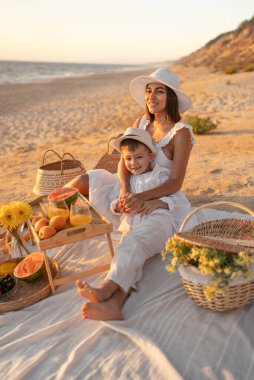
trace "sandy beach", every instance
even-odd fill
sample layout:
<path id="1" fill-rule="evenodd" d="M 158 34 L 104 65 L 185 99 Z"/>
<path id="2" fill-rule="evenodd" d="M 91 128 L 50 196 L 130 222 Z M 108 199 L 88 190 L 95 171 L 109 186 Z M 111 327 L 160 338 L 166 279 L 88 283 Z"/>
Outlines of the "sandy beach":
<path id="1" fill-rule="evenodd" d="M 1 148 L 0 152 L 1 166 L 0 178 L 1 204 L 14 199 L 32 200 L 35 196 L 32 191 L 35 181 L 37 170 L 41 164 L 44 153 L 47 149 L 53 149 L 61 155 L 67 151 L 83 162 L 87 170 L 93 168 L 102 154 L 106 151 L 108 138 L 117 135 L 132 124 L 136 117 L 144 113 L 131 97 L 129 90 L 129 83 L 135 76 L 152 72 L 154 69 L 113 74 L 103 74 L 79 78 L 71 78 L 37 83 L 13 85 L 0 85 L 0 134 Z M 205 68 L 191 68 L 178 66 L 174 69 L 180 76 L 183 90 L 190 95 L 193 101 L 193 106 L 183 117 L 183 121 L 189 115 L 209 116 L 212 120 L 220 122 L 217 129 L 203 136 L 196 136 L 197 142 L 192 153 L 183 189 L 192 204 L 197 205 L 218 200 L 236 201 L 254 209 L 254 169 L 254 131 L 253 127 L 254 113 L 254 73 L 240 73 L 230 76 L 220 73 L 214 73 Z M 48 154 L 47 162 L 55 161 L 55 156 Z"/>

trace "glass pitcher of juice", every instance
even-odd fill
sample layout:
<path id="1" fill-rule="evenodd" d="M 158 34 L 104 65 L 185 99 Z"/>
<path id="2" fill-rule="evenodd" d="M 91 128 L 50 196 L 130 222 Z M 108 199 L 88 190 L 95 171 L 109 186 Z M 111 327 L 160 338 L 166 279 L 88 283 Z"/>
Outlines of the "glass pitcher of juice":
<path id="1" fill-rule="evenodd" d="M 92 215 L 90 209 L 88 205 L 73 204 L 71 205 L 70 214 L 70 223 L 74 226 L 78 226 L 87 224 L 91 223 L 92 219 Z"/>
<path id="2" fill-rule="evenodd" d="M 61 216 L 67 220 L 69 216 L 69 209 L 65 201 L 59 201 L 57 202 L 49 202 L 48 205 L 48 217 L 51 218 L 55 216 Z"/>

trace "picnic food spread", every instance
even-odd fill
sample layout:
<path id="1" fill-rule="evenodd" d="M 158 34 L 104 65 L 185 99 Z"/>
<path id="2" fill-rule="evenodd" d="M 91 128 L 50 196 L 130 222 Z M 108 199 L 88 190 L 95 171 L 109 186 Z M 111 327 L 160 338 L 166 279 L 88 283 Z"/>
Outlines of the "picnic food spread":
<path id="1" fill-rule="evenodd" d="M 15 277 L 13 273 L 15 269 L 22 261 L 27 262 L 27 256 L 24 258 L 15 258 L 2 263 L 0 263 L 0 313 L 3 313 L 20 309 L 31 305 L 47 297 L 51 294 L 51 289 L 49 284 L 48 275 L 45 266 L 45 260 L 40 274 L 37 278 L 33 278 L 32 281 L 24 281 L 24 278 Z M 59 278 L 61 273 L 59 264 L 54 260 L 48 257 L 48 262 L 53 280 Z M 30 271 L 36 273 L 36 267 Z M 36 256 L 38 257 L 38 251 Z M 34 253 L 30 254 L 34 256 Z M 43 257 L 43 254 L 39 253 Z M 31 259 L 29 259 L 29 260 L 31 264 Z"/>
<path id="2" fill-rule="evenodd" d="M 34 252 L 22 259 L 14 259 L 4 262 L 0 264 L 0 296 L 7 293 L 11 290 L 16 286 L 18 286 L 18 281 L 16 280 L 34 281 L 39 278 L 42 274 L 44 269 L 44 258 L 42 252 Z"/>
<path id="3" fill-rule="evenodd" d="M 64 217 L 60 216 L 55 216 L 51 218 L 49 222 L 49 226 L 53 227 L 57 231 L 61 230 L 66 224 L 66 219 Z"/>
<path id="4" fill-rule="evenodd" d="M 23 223 L 18 232 L 23 245 L 27 247 L 27 255 L 22 255 L 6 262 L 0 264 L 0 279 L 2 286 L 0 301 L 0 312 L 13 311 L 33 304 L 55 292 L 56 287 L 63 283 L 76 280 L 78 278 L 101 272 L 109 269 L 109 264 L 98 266 L 81 271 L 77 273 L 61 277 L 59 264 L 48 256 L 46 250 L 52 248 L 101 235 L 106 235 L 110 254 L 114 256 L 113 246 L 110 234 L 113 229 L 112 224 L 108 222 L 106 218 L 97 211 L 86 198 L 81 195 L 77 189 L 73 188 L 57 188 L 55 194 L 52 190 L 53 198 L 44 195 L 36 199 L 29 204 L 31 211 Z M 26 244 L 29 240 L 32 246 L 37 245 L 38 252 L 30 253 Z M 14 253 L 17 253 L 15 245 L 12 240 L 12 248 Z M 50 214 L 51 210 L 55 211 Z M 67 199 L 68 207 L 66 204 Z"/>
<path id="5" fill-rule="evenodd" d="M 48 199 L 49 201 L 54 202 L 58 202 L 65 201 L 65 202 L 70 209 L 71 204 L 75 202 L 76 201 L 78 197 L 79 191 L 77 188 L 67 187 L 63 187 L 61 188 L 57 188 L 55 189 L 49 194 Z"/>
<path id="6" fill-rule="evenodd" d="M 14 259 L 9 260 L 0 264 L 0 296 L 8 292 L 18 285 L 18 280 L 33 281 L 37 279 L 42 275 L 44 268 L 44 258 L 42 252 L 35 252 L 30 254 L 24 258 Z"/>
<path id="7" fill-rule="evenodd" d="M 40 277 L 43 271 L 44 267 L 44 258 L 41 252 L 34 252 L 27 256 L 15 267 L 14 272 L 14 276 L 19 279 L 27 281 L 31 281 L 35 280 L 39 277 Z"/>
<path id="8" fill-rule="evenodd" d="M 56 233 L 56 232 L 55 228 L 48 225 L 46 225 L 42 227 L 41 228 L 39 231 L 39 235 L 40 239 L 45 240 L 43 239 L 47 239 L 55 235 Z"/>
<path id="9" fill-rule="evenodd" d="M 15 281 L 14 277 L 9 274 L 6 275 L 0 279 L 0 297 L 3 293 L 4 294 L 11 290 L 15 285 Z"/>
<path id="10" fill-rule="evenodd" d="M 58 232 L 66 228 L 88 224 L 92 222 L 93 218 L 88 205 L 84 204 L 78 204 L 77 201 L 79 194 L 78 189 L 69 187 L 64 188 L 58 188 L 53 190 L 47 197 L 48 203 L 41 204 L 43 213 L 38 211 L 33 213 L 30 218 L 32 224 L 35 231 L 41 240 L 47 239 L 53 236 Z M 66 222 L 69 218 L 69 223 Z"/>
<path id="11" fill-rule="evenodd" d="M 50 228 L 49 224 L 50 220 L 43 214 L 38 214 L 34 218 L 32 214 L 32 224 L 34 227 L 34 229 L 38 234 L 41 240 L 42 239 L 46 239 L 56 234 L 56 230 L 52 225 Z"/>
<path id="12" fill-rule="evenodd" d="M 0 277 L 4 276 L 8 274 L 13 274 L 13 272 L 17 264 L 17 263 L 15 259 L 12 259 L 5 262 L 0 263 Z"/>

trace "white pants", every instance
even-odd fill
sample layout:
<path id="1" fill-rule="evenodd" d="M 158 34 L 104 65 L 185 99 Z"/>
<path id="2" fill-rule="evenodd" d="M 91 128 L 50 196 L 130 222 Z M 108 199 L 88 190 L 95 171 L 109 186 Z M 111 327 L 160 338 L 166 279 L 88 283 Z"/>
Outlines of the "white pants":
<path id="1" fill-rule="evenodd" d="M 115 251 L 115 255 L 112 260 L 110 269 L 106 278 L 116 283 L 126 294 L 130 288 L 136 288 L 136 282 L 141 278 L 144 262 L 149 258 L 161 252 L 165 247 L 166 241 L 172 236 L 175 231 L 169 214 L 156 212 L 150 215 L 138 225 L 135 229 L 124 236 Z"/>

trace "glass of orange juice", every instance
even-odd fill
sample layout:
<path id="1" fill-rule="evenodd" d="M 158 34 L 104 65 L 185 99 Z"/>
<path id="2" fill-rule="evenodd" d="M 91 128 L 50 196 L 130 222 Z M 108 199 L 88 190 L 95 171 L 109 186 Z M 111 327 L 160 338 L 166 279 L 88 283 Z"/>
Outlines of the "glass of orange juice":
<path id="1" fill-rule="evenodd" d="M 87 224 L 91 223 L 92 219 L 92 215 L 90 209 L 88 205 L 73 204 L 71 205 L 70 214 L 70 223 L 74 226 L 78 226 Z"/>
<path id="2" fill-rule="evenodd" d="M 69 216 L 69 209 L 65 201 L 63 201 L 53 202 L 53 201 L 48 203 L 48 217 L 51 218 L 55 216 L 61 216 L 65 218 L 65 220 L 67 220 Z"/>

